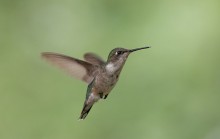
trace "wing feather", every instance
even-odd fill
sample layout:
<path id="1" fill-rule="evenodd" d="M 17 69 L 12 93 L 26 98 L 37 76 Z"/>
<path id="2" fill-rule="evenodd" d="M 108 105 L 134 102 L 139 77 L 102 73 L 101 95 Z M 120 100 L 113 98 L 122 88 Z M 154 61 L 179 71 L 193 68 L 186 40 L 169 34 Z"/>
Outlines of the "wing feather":
<path id="1" fill-rule="evenodd" d="M 42 54 L 42 58 L 43 58 L 49 62 L 57 66 L 65 71 L 72 76 L 85 82 L 89 84 L 93 79 L 95 75 L 95 68 L 97 68 L 96 66 L 92 64 L 75 58 L 68 56 L 66 56 L 61 54 L 50 52 L 43 52 Z"/>
<path id="2" fill-rule="evenodd" d="M 85 61 L 86 61 L 92 64 L 97 65 L 101 65 L 105 64 L 105 62 L 102 58 L 97 55 L 93 53 L 86 53 L 84 56 Z"/>

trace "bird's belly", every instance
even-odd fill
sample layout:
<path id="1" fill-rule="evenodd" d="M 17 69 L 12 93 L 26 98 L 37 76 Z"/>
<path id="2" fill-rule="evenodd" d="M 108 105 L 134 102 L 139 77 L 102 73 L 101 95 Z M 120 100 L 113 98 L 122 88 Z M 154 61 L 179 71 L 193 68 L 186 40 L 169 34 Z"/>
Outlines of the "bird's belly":
<path id="1" fill-rule="evenodd" d="M 117 81 L 118 80 L 114 77 L 110 77 L 110 78 L 102 76 L 102 78 L 100 78 L 96 81 L 96 85 L 95 85 L 97 89 L 98 89 L 101 94 L 102 92 L 104 96 L 105 95 L 109 94 L 109 93 L 114 87 Z"/>

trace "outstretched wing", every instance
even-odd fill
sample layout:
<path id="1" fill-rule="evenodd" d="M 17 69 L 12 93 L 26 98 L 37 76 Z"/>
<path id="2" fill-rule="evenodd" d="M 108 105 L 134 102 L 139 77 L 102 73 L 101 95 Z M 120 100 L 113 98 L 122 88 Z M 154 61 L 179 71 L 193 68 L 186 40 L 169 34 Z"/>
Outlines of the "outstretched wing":
<path id="1" fill-rule="evenodd" d="M 88 53 L 84 54 L 84 57 L 85 61 L 86 61 L 92 64 L 97 65 L 101 65 L 105 64 L 105 61 L 100 57 L 93 53 Z"/>
<path id="2" fill-rule="evenodd" d="M 96 69 L 94 68 L 98 68 L 96 66 L 87 62 L 71 57 L 60 54 L 55 53 L 51 52 L 43 52 L 41 57 L 53 64 L 57 66 L 62 69 L 68 73 L 72 76 L 85 82 L 89 84 L 93 79 L 94 78 Z"/>

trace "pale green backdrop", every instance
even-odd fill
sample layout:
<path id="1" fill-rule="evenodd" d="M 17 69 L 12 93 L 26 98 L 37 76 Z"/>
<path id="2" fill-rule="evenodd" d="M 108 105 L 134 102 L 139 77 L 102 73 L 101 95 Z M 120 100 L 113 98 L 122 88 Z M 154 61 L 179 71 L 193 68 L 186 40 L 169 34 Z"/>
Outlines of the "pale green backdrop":
<path id="1" fill-rule="evenodd" d="M 0 0 L 0 139 L 7 139 L 128 139 L 220 139 L 220 0 L 187 0 L 183 1 L 173 0 L 160 1 L 156 0 L 138 0 L 134 1 L 118 0 L 16 0 Z M 40 52 L 49 51 L 61 53 L 79 58 L 86 52 L 95 52 L 106 59 L 110 50 L 116 47 L 134 48 L 146 45 L 152 45 L 151 49 L 144 50 L 130 55 L 121 75 L 118 83 L 107 99 L 96 104 L 93 108 L 85 121 L 78 121 L 85 95 L 87 85 L 80 81 L 73 79 L 58 69 L 48 64 L 40 58 Z"/>

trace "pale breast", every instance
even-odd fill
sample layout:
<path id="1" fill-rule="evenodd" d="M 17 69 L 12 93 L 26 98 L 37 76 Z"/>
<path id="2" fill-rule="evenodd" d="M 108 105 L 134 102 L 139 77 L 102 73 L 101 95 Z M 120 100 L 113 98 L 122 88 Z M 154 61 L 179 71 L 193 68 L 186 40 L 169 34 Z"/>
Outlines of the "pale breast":
<path id="1" fill-rule="evenodd" d="M 96 88 L 99 92 L 104 94 L 105 95 L 106 95 L 113 89 L 115 85 L 118 80 L 117 76 L 115 75 L 109 75 L 105 73 L 100 73 L 100 74 L 96 76 L 95 86 Z"/>

